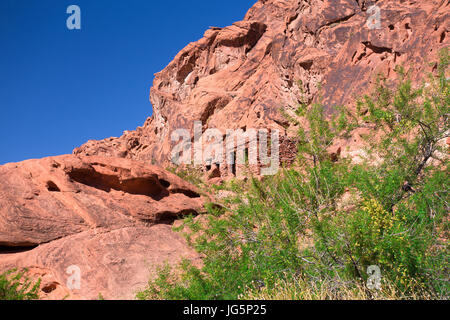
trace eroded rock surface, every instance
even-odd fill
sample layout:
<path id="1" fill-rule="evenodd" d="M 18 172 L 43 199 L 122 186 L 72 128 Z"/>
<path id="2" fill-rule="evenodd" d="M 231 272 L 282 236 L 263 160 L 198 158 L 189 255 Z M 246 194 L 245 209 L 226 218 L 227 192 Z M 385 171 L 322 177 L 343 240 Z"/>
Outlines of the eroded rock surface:
<path id="1" fill-rule="evenodd" d="M 68 155 L 37 160 L 32 160 L 0 166 L 0 270 L 27 267 L 37 276 L 43 277 L 43 292 L 54 298 L 62 298 L 66 293 L 71 297 L 95 299 L 100 292 L 105 298 L 133 298 L 136 290 L 144 286 L 155 267 L 166 262 L 175 263 L 184 257 L 195 261 L 199 257 L 185 242 L 183 238 L 171 230 L 171 224 L 177 219 L 188 214 L 198 214 L 203 212 L 205 198 L 201 196 L 196 188 L 176 176 L 158 167 L 127 159 L 94 157 L 82 157 Z M 66 274 L 67 268 L 73 265 L 78 266 L 82 273 L 80 290 L 68 290 L 66 284 L 70 275 Z"/>
<path id="2" fill-rule="evenodd" d="M 141 127 L 124 133 L 121 137 L 89 142 L 74 150 L 74 154 L 0 166 L 0 271 L 13 267 L 28 267 L 32 275 L 43 279 L 42 289 L 46 298 L 97 298 L 100 294 L 106 298 L 133 298 L 136 291 L 145 285 L 154 267 L 167 261 L 173 265 L 183 257 L 200 263 L 199 257 L 170 226 L 181 215 L 202 213 L 204 200 L 193 186 L 160 168 L 149 164 L 168 165 L 172 148 L 171 133 L 178 128 L 193 130 L 194 121 L 202 121 L 203 129 L 216 128 L 224 133 L 228 129 L 279 129 L 284 137 L 279 150 L 287 161 L 294 159 L 296 144 L 290 135 L 289 123 L 284 114 L 293 115 L 300 104 L 315 101 L 320 97 L 328 112 L 332 113 L 337 105 L 351 105 L 357 96 L 368 91 L 380 73 L 390 79 L 396 79 L 395 67 L 402 65 L 415 82 L 428 72 L 435 72 L 438 50 L 449 45 L 448 37 L 450 5 L 448 0 L 407 1 L 403 0 L 259 0 L 249 11 L 243 20 L 225 28 L 212 28 L 206 31 L 203 38 L 185 47 L 164 70 L 156 74 L 150 96 L 154 113 Z M 343 141 L 330 153 L 335 159 L 351 151 L 356 158 L 366 129 L 360 129 L 350 141 Z M 67 268 L 77 266 L 81 272 L 80 290 L 69 290 Z M 380 9 L 380 29 L 369 29 L 367 22 L 374 12 L 367 9 L 374 4 Z M 222 178 L 214 167 L 207 175 L 211 180 Z"/>
<path id="3" fill-rule="evenodd" d="M 425 73 L 435 71 L 436 65 L 430 63 L 438 60 L 437 55 L 440 49 L 449 45 L 448 37 L 450 5 L 446 0 L 411 1 L 395 0 L 366 1 L 362 0 L 311 0 L 307 1 L 279 0 L 259 0 L 249 11 L 243 20 L 225 28 L 212 28 L 206 31 L 203 38 L 185 47 L 166 68 L 156 75 L 150 95 L 154 113 L 143 125 L 134 131 L 126 132 L 119 138 L 111 138 L 101 141 L 90 141 L 73 152 L 77 154 L 115 156 L 147 161 L 165 165 L 169 163 L 172 145 L 171 134 L 177 128 L 193 129 L 193 121 L 201 120 L 204 128 L 219 128 L 223 133 L 227 129 L 274 128 L 289 137 L 288 122 L 280 112 L 280 108 L 293 115 L 300 102 L 311 102 L 321 97 L 328 111 L 332 113 L 336 105 L 350 104 L 355 101 L 355 97 L 366 92 L 371 87 L 379 73 L 391 79 L 396 78 L 395 67 L 402 65 L 413 80 L 420 79 Z M 374 4 L 380 9 L 380 29 L 372 29 L 366 24 L 375 11 L 368 12 L 368 8 Z M 285 157 L 291 157 L 288 149 Z"/>

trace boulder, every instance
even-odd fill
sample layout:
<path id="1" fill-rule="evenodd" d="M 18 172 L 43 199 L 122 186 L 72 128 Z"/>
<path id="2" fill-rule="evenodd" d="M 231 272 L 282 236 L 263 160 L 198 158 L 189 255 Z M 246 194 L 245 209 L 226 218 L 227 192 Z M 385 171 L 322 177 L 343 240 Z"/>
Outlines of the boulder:
<path id="1" fill-rule="evenodd" d="M 41 286 L 45 296 L 57 291 L 57 298 L 61 298 L 61 294 L 94 300 L 100 292 L 105 298 L 133 298 L 136 290 L 144 286 L 156 267 L 167 262 L 174 264 L 184 257 L 195 261 L 199 257 L 186 243 L 182 237 L 170 229 L 174 221 L 188 214 L 197 215 L 204 212 L 205 199 L 194 186 L 159 167 L 128 159 L 66 155 L 38 160 L 32 160 L 0 166 L 0 258 L 0 272 L 14 267 L 31 269 L 33 274 L 46 277 Z M 70 290 L 66 285 L 69 276 L 66 272 L 70 266 L 77 266 L 81 272 L 81 289 Z"/>

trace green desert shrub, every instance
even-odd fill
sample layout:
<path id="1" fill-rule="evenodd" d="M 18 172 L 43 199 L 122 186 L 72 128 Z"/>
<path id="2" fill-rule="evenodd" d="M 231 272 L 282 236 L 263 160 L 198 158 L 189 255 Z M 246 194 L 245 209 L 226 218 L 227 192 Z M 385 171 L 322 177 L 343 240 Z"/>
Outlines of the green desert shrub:
<path id="1" fill-rule="evenodd" d="M 27 270 L 18 271 L 15 269 L 0 274 L 0 300 L 34 300 L 39 298 L 40 279 L 35 283 L 26 276 Z"/>
<path id="2" fill-rule="evenodd" d="M 212 206 L 206 223 L 200 223 L 194 219 L 186 219 L 186 225 L 196 233 L 192 245 L 204 256 L 202 268 L 198 268 L 186 261 L 174 270 L 168 267 L 160 269 L 159 274 L 137 298 L 144 299 L 433 299 L 446 299 L 449 294 L 448 216 L 449 206 L 448 152 L 444 141 L 449 135 L 449 86 L 445 73 L 448 69 L 448 52 L 443 50 L 438 76 L 428 78 L 421 87 L 414 87 L 405 74 L 396 86 L 380 78 L 374 92 L 363 97 L 358 104 L 358 113 L 365 116 L 356 116 L 342 108 L 334 115 L 326 115 L 322 104 L 305 105 L 300 113 L 309 124 L 299 131 L 299 153 L 297 169 L 285 169 L 275 176 L 259 181 L 253 179 L 244 197 L 241 193 L 236 199 L 237 207 L 229 214 L 220 214 Z M 362 126 L 373 128 L 373 138 L 367 140 L 367 147 L 359 162 L 344 158 L 336 160 L 329 157 L 329 148 L 336 138 L 347 137 L 355 129 Z M 382 274 L 379 290 L 367 285 L 372 275 L 367 272 L 370 266 L 377 266 Z"/>

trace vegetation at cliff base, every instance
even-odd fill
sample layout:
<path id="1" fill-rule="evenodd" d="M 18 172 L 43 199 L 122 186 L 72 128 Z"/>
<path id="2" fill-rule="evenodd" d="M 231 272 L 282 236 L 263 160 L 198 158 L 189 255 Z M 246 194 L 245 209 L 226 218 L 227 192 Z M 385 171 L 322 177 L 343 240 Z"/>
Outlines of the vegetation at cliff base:
<path id="1" fill-rule="evenodd" d="M 0 300 L 34 300 L 39 298 L 40 279 L 34 283 L 25 275 L 27 270 L 18 271 L 15 269 L 0 274 Z"/>
<path id="2" fill-rule="evenodd" d="M 422 85 L 415 87 L 400 69 L 400 80 L 395 86 L 380 77 L 376 89 L 359 100 L 357 110 L 342 109 L 330 119 L 320 103 L 300 107 L 297 113 L 308 125 L 299 131 L 299 149 L 297 166 L 283 169 L 278 175 L 261 180 L 251 179 L 241 193 L 231 199 L 220 209 L 211 205 L 210 214 L 199 219 L 194 217 L 185 220 L 184 230 L 190 242 L 204 257 L 202 267 L 196 267 L 186 261 L 176 268 L 162 266 L 156 279 L 150 281 L 147 288 L 136 296 L 140 299 L 406 299 L 449 299 L 449 248 L 448 244 L 449 222 L 449 172 L 447 139 L 449 135 L 449 84 L 446 77 L 449 61 L 448 50 L 442 52 L 437 75 L 425 79 Z M 344 149 L 338 159 L 330 157 L 330 147 L 340 139 L 346 139 L 362 129 L 370 133 L 364 137 L 366 148 L 346 157 Z"/>

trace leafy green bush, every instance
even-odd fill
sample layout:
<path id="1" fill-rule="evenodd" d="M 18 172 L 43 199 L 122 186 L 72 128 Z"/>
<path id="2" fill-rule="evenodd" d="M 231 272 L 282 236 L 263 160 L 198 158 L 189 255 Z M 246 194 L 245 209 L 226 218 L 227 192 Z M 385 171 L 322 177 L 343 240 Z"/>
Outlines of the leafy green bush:
<path id="1" fill-rule="evenodd" d="M 29 278 L 25 276 L 27 270 L 18 271 L 15 269 L 0 274 L 0 300 L 31 300 L 38 299 L 39 297 L 40 280 L 33 284 Z"/>
<path id="2" fill-rule="evenodd" d="M 287 169 L 261 182 L 253 179 L 245 199 L 237 197 L 238 207 L 232 214 L 220 215 L 213 206 L 207 223 L 200 223 L 194 219 L 186 219 L 186 226 L 197 235 L 192 245 L 204 256 L 202 269 L 185 262 L 178 269 L 162 268 L 157 279 L 150 282 L 148 288 L 137 296 L 141 299 L 208 299 L 267 298 L 352 299 L 387 298 L 391 299 L 448 298 L 449 292 L 448 271 L 448 185 L 448 155 L 444 141 L 449 135 L 449 86 L 445 73 L 448 67 L 448 51 L 442 51 L 438 77 L 429 77 L 428 82 L 415 89 L 405 75 L 395 89 L 381 77 L 374 92 L 360 100 L 357 112 L 365 116 L 354 115 L 344 108 L 330 118 L 326 117 L 322 105 L 301 106 L 298 112 L 309 124 L 299 132 L 299 170 Z M 360 163 L 344 158 L 337 161 L 329 156 L 329 148 L 336 138 L 348 137 L 353 130 L 362 126 L 373 128 L 374 134 Z M 373 290 L 367 287 L 369 266 L 379 266 L 382 278 L 380 290 Z M 377 132 L 383 132 L 379 139 L 375 137 Z"/>

